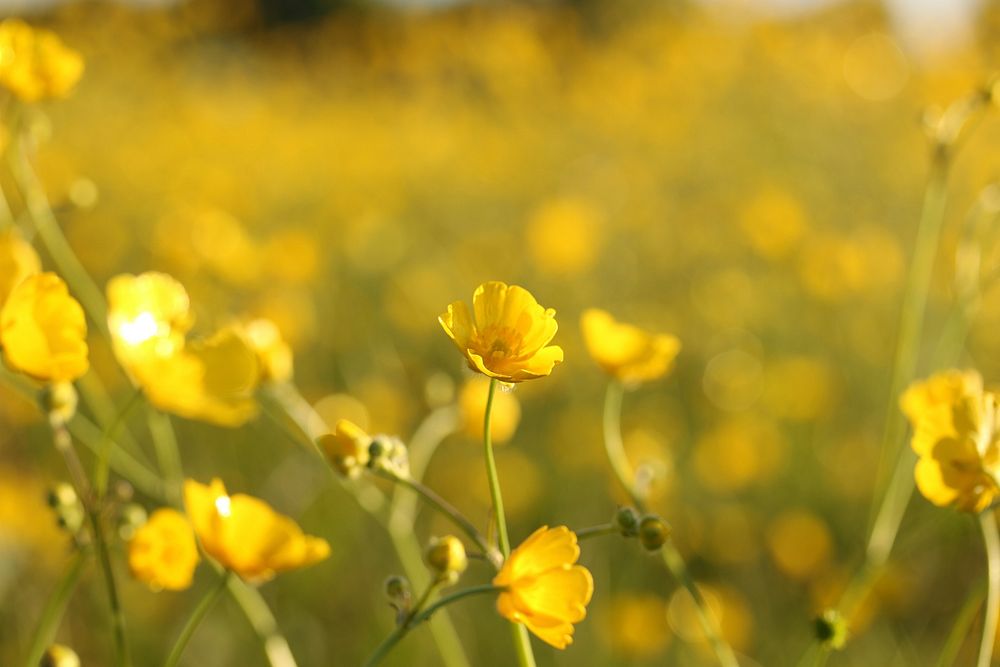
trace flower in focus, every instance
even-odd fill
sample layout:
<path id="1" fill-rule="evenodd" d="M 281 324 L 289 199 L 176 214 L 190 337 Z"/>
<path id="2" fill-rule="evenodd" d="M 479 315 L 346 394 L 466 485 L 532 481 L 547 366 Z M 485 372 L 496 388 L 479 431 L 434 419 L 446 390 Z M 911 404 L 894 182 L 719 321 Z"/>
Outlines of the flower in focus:
<path id="1" fill-rule="evenodd" d="M 670 370 L 681 346 L 677 337 L 665 334 L 652 334 L 632 325 L 618 322 L 606 311 L 592 308 L 585 311 L 581 319 L 581 328 L 589 354 L 605 371 L 626 385 L 633 385 L 660 378 Z"/>
<path id="2" fill-rule="evenodd" d="M 555 364 L 563 361 L 563 350 L 558 346 L 548 346 L 557 331 L 554 309 L 544 309 L 527 290 L 518 286 L 509 286 L 502 282 L 492 281 L 480 285 L 473 294 L 473 313 L 461 300 L 451 304 L 438 319 L 445 331 L 466 358 L 471 369 L 505 382 L 519 382 L 549 375 Z"/>
<path id="3" fill-rule="evenodd" d="M 593 579 L 589 571 L 576 563 L 580 553 L 576 535 L 563 525 L 552 529 L 542 526 L 512 552 L 493 581 L 494 585 L 507 588 L 498 597 L 497 605 L 499 613 L 513 622 L 524 623 L 531 632 L 550 645 L 563 650 L 572 643 L 573 625 L 586 617 L 586 606 L 593 595 Z"/>
<path id="4" fill-rule="evenodd" d="M 41 271 L 41 263 L 37 253 L 31 244 L 24 240 L 16 228 L 12 228 L 0 233 L 0 306 L 5 302 L 14 288 L 25 279 Z"/>
<path id="5" fill-rule="evenodd" d="M 489 389 L 489 381 L 479 376 L 472 376 L 463 384 L 458 397 L 458 402 L 464 431 L 469 436 L 478 440 L 483 438 L 485 412 Z M 506 442 L 514 435 L 521 417 L 521 410 L 518 398 L 511 392 L 501 391 L 494 394 L 491 418 L 491 436 L 494 444 Z"/>
<path id="6" fill-rule="evenodd" d="M 29 102 L 66 96 L 76 84 L 83 72 L 83 60 L 79 53 L 65 46 L 55 34 L 48 30 L 36 29 L 17 19 L 8 19 L 0 23 L 0 84 L 24 101 Z"/>
<path id="7" fill-rule="evenodd" d="M 46 272 L 29 277 L 14 288 L 0 312 L 0 339 L 8 367 L 42 381 L 73 381 L 88 371 L 87 327 L 82 307 L 70 294 L 64 281 L 54 273 Z"/>
<path id="8" fill-rule="evenodd" d="M 952 370 L 937 374 L 926 380 L 912 384 L 901 397 L 901 407 L 913 426 L 911 446 L 919 457 L 915 470 L 916 483 L 922 494 L 936 506 L 952 506 L 966 512 L 981 512 L 992 504 L 1000 492 L 997 476 L 1000 471 L 1000 451 L 997 428 L 997 397 L 990 392 L 984 391 L 982 377 L 975 371 Z"/>
<path id="9" fill-rule="evenodd" d="M 107 286 L 108 312 L 108 323 L 116 356 L 131 374 L 134 367 L 153 357 L 169 357 L 184 347 L 185 336 L 193 323 L 188 294 L 182 285 L 169 275 L 156 272 L 148 272 L 138 275 L 122 274 L 111 279 Z"/>
<path id="10" fill-rule="evenodd" d="M 138 529 L 128 544 L 128 565 L 133 576 L 155 590 L 183 590 L 190 586 L 195 568 L 200 559 L 192 528 L 186 517 L 174 509 L 162 508 L 153 512 L 148 521 Z"/>
<path id="11" fill-rule="evenodd" d="M 276 512 L 266 503 L 256 498 L 242 494 L 229 495 L 221 481 L 215 478 L 208 486 L 188 478 L 184 486 L 185 505 L 195 532 L 205 552 L 229 570 L 250 581 L 266 581 L 277 573 L 311 565 L 329 556 L 329 544 L 323 539 L 305 534 L 292 519 Z"/>
<path id="12" fill-rule="evenodd" d="M 261 372 L 261 380 L 267 382 L 285 382 L 291 379 L 293 372 L 293 357 L 291 348 L 283 339 L 279 330 L 275 323 L 267 319 L 260 318 L 251 321 L 243 325 L 243 331 L 250 347 L 257 357 Z"/>
<path id="13" fill-rule="evenodd" d="M 331 464 L 340 474 L 350 478 L 356 478 L 369 463 L 372 438 L 359 427 L 346 419 L 339 419 L 335 426 L 334 433 L 321 436 L 316 442 L 326 455 Z"/>

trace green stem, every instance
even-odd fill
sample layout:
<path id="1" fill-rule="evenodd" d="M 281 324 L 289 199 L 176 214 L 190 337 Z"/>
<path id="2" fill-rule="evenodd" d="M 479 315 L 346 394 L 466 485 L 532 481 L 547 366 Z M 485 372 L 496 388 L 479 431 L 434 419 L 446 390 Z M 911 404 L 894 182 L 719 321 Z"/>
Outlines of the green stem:
<path id="1" fill-rule="evenodd" d="M 201 601 L 192 614 L 175 643 L 166 662 L 164 667 L 175 667 L 179 661 L 188 643 L 201 622 L 227 588 L 229 579 L 231 575 L 227 570 L 220 578 L 218 583 Z"/>
<path id="2" fill-rule="evenodd" d="M 496 378 L 491 378 L 489 386 L 484 418 L 484 447 L 488 481 L 496 523 L 500 550 L 505 558 L 509 556 L 511 551 L 502 496 L 492 443 L 491 424 L 493 403 L 498 382 Z M 512 636 L 518 660 L 519 667 L 535 667 L 535 662 L 530 641 L 526 628 L 521 623 L 511 623 Z"/>
<path id="3" fill-rule="evenodd" d="M 608 523 L 581 529 L 574 531 L 579 541 L 595 537 L 612 534 L 617 534 L 619 531 L 618 527 L 614 524 Z"/>
<path id="4" fill-rule="evenodd" d="M 170 503 L 177 506 L 182 505 L 183 470 L 175 434 L 169 416 L 150 405 L 148 411 L 148 424 L 160 469 L 165 481 L 165 495 Z"/>
<path id="5" fill-rule="evenodd" d="M 96 496 L 99 501 L 104 498 L 107 491 L 109 472 L 110 459 L 118 432 L 133 409 L 139 403 L 142 396 L 141 390 L 136 390 L 125 405 L 118 413 L 115 419 L 104 431 L 97 449 L 97 461 L 94 473 L 94 483 Z"/>
<path id="6" fill-rule="evenodd" d="M 682 556 L 671 541 L 667 541 L 661 548 L 661 553 L 664 563 L 673 576 L 686 590 L 693 600 L 701 627 L 719 663 L 724 667 L 738 667 L 738 662 L 732 649 L 722 637 L 717 622 L 689 572 Z M 645 512 L 647 508 L 644 496 L 634 485 L 634 475 L 625 453 L 620 429 L 621 411 L 624 388 L 618 381 L 611 381 L 606 393 L 603 426 L 606 452 L 614 472 L 620 483 L 626 490 L 639 510 Z"/>
<path id="7" fill-rule="evenodd" d="M 989 667 L 991 663 L 996 635 L 998 619 L 1000 621 L 1000 537 L 995 516 L 993 511 L 989 510 L 980 514 L 980 519 L 988 565 L 988 584 L 984 622 L 983 634 L 979 652 L 978 667 Z"/>
<path id="8" fill-rule="evenodd" d="M 374 473 L 384 478 L 405 486 L 421 496 L 428 504 L 449 519 L 473 541 L 483 552 L 496 569 L 499 569 L 501 559 L 495 550 L 491 548 L 485 538 L 472 523 L 460 511 L 431 489 L 416 480 L 396 475 L 388 471 L 381 470 Z"/>
<path id="9" fill-rule="evenodd" d="M 287 641 L 278 628 L 276 620 L 258 590 L 249 586 L 237 577 L 229 577 L 227 586 L 230 597 L 238 604 L 260 641 L 266 656 L 271 667 L 298 667 Z"/>
<path id="10" fill-rule="evenodd" d="M 422 611 L 416 611 L 394 630 L 375 650 L 365 663 L 363 667 L 373 667 L 381 662 L 397 643 L 411 630 L 421 623 L 432 618 L 435 613 L 444 607 L 464 598 L 485 593 L 498 593 L 504 589 L 491 585 L 481 585 L 460 590 L 439 599 Z"/>
<path id="11" fill-rule="evenodd" d="M 934 667 L 951 667 L 961 648 L 984 600 L 986 586 L 977 586 L 977 590 L 968 596 L 955 621 Z"/>
<path id="12" fill-rule="evenodd" d="M 71 595 L 79 581 L 84 569 L 89 554 L 83 550 L 78 550 L 74 555 L 60 582 L 47 601 L 41 617 L 35 629 L 25 663 L 25 667 L 35 667 L 39 665 L 45 651 L 54 639 L 59 622 L 62 617 Z"/>

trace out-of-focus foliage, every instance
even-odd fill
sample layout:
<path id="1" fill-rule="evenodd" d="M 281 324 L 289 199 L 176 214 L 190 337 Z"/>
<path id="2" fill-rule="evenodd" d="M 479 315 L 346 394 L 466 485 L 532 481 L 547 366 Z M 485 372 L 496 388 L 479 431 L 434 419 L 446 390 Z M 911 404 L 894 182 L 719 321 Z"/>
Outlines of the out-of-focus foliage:
<path id="1" fill-rule="evenodd" d="M 430 409 L 451 402 L 470 375 L 436 321 L 443 309 L 488 279 L 523 285 L 557 316 L 565 360 L 543 381 L 518 385 L 516 431 L 497 455 L 515 545 L 542 524 L 591 525 L 607 521 L 625 498 L 604 461 L 600 414 L 606 376 L 589 359 L 577 324 L 584 309 L 598 306 L 649 331 L 674 333 L 683 345 L 672 374 L 627 395 L 623 425 L 629 459 L 652 476 L 653 508 L 665 517 L 731 644 L 761 665 L 793 665 L 812 639 L 812 616 L 837 601 L 861 557 L 876 478 L 889 375 L 899 301 L 928 162 L 920 115 L 980 85 L 1000 62 L 1000 11 L 987 4 L 975 38 L 950 53 L 918 59 L 898 42 L 880 5 L 856 1 L 780 20 L 664 2 L 462 6 L 431 11 L 351 10 L 296 24 L 265 22 L 250 3 L 219 1 L 145 10 L 75 3 L 39 20 L 85 57 L 86 71 L 70 99 L 45 104 L 47 119 L 34 121 L 41 177 L 75 251 L 101 286 L 120 272 L 168 271 L 187 288 L 198 338 L 259 316 L 271 319 L 295 351 L 295 378 L 331 428 L 344 417 L 368 432 L 410 436 Z M 236 431 L 176 420 L 187 475 L 252 490 L 331 545 L 330 558 L 261 587 L 301 665 L 357 665 L 392 627 L 392 612 L 381 597 L 383 579 L 399 570 L 383 533 L 330 480 L 329 472 L 262 415 Z M 974 525 L 916 498 L 888 569 L 851 623 L 852 647 L 830 665 L 930 664 L 983 568 Z M 568 652 L 539 651 L 539 665 L 712 664 L 694 609 L 658 564 L 614 536 L 583 544 L 581 562 L 594 573 L 594 598 Z M 0 665 L 16 660 L 68 550 L 44 504 L 44 488 L 62 478 L 42 417 L 30 404 L 4 389 L 0 401 Z M 954 297 L 954 255 L 965 234 L 965 214 L 998 173 L 996 113 L 966 146 L 950 183 L 953 194 L 929 310 L 926 358 L 930 358 Z M 122 583 L 137 664 L 159 664 L 210 578 L 197 572 L 192 590 L 154 593 L 135 580 Z M 475 429 L 450 435 L 429 465 L 427 483 L 483 525 L 490 505 Z M 205 621 L 186 654 L 190 664 L 264 665 L 259 647 L 236 607 L 226 600 Z M 96 573 L 88 571 L 58 636 L 92 665 L 108 653 L 105 602 Z M 455 618 L 474 665 L 511 649 L 491 601 L 473 598 Z M 1000 378 L 999 283 L 981 295 L 966 358 L 988 378 Z M 91 335 L 89 360 L 122 405 L 132 392 L 106 341 Z M 435 664 L 434 646 L 425 632 L 413 632 L 387 665 Z M 414 528 L 422 540 L 452 529 L 427 511 Z M 998 258 L 998 246 L 984 248 L 984 266 Z M 289 372 L 280 351 L 271 373 Z"/>

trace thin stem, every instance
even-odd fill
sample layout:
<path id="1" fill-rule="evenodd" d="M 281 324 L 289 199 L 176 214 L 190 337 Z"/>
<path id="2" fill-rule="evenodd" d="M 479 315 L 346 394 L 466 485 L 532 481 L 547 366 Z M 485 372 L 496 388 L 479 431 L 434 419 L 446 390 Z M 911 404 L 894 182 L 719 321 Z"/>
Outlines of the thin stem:
<path id="1" fill-rule="evenodd" d="M 618 527 L 612 523 L 609 523 L 585 528 L 574 531 L 578 539 L 581 540 L 612 534 L 617 534 L 619 531 Z"/>
<path id="2" fill-rule="evenodd" d="M 978 613 L 986 594 L 985 586 L 977 586 L 975 591 L 968 596 L 963 606 L 959 612 L 937 661 L 934 667 L 951 667 L 961 648 Z M 986 584 L 982 580 L 979 584 Z"/>
<path id="3" fill-rule="evenodd" d="M 148 409 L 148 425 L 154 445 L 159 466 L 165 482 L 165 494 L 170 503 L 179 506 L 181 502 L 183 482 L 183 470 L 175 434 L 169 416 L 150 405 Z"/>
<path id="4" fill-rule="evenodd" d="M 473 541 L 488 557 L 495 569 L 499 569 L 501 559 L 495 549 L 491 548 L 485 538 L 472 523 L 456 508 L 430 488 L 415 480 L 409 478 L 396 475 L 389 471 L 379 470 L 374 473 L 379 476 L 402 485 L 412 490 L 418 494 L 433 508 L 449 519 Z"/>
<path id="5" fill-rule="evenodd" d="M 492 411 L 496 389 L 498 382 L 496 378 L 491 378 L 489 386 L 484 418 L 484 447 L 488 481 L 496 523 L 500 550 L 505 558 L 509 556 L 511 551 L 505 514 L 493 448 L 491 431 Z M 512 636 L 518 660 L 519 667 L 534 667 L 535 663 L 529 636 L 523 625 L 519 623 L 511 623 Z"/>
<path id="6" fill-rule="evenodd" d="M 498 593 L 504 589 L 489 584 L 462 589 L 439 599 L 422 611 L 413 614 L 403 623 L 398 626 L 376 649 L 364 664 L 365 667 L 373 667 L 381 662 L 397 643 L 411 630 L 420 624 L 432 618 L 438 610 L 457 601 L 471 596 L 489 593 Z"/>
<path id="7" fill-rule="evenodd" d="M 166 662 L 164 667 L 175 667 L 179 661 L 188 643 L 201 622 L 227 588 L 231 573 L 227 570 L 219 580 L 217 584 L 201 601 L 192 614 L 175 643 Z"/>
<path id="8" fill-rule="evenodd" d="M 118 413 L 114 421 L 104 430 L 100 443 L 97 448 L 97 461 L 94 473 L 94 483 L 96 496 L 99 501 L 104 498 L 107 491 L 110 459 L 118 432 L 131 412 L 138 404 L 142 396 L 141 390 L 136 390 L 125 405 Z"/>
<path id="9" fill-rule="evenodd" d="M 260 642 L 271 667 L 298 667 L 287 641 L 278 628 L 276 620 L 257 589 L 250 587 L 237 577 L 229 577 L 227 585 L 230 597 L 238 604 L 251 625 Z"/>
<path id="10" fill-rule="evenodd" d="M 998 529 L 995 515 L 993 511 L 984 511 L 979 517 L 983 535 L 988 567 L 988 584 L 984 622 L 983 634 L 979 652 L 978 667 L 990 667 L 997 629 L 997 624 L 1000 619 L 1000 533 Z"/>
<path id="11" fill-rule="evenodd" d="M 25 663 L 25 667 L 37 667 L 47 647 L 51 645 L 56 633 L 59 622 L 62 617 L 70 597 L 75 589 L 85 568 L 90 553 L 81 549 L 74 554 L 61 580 L 47 601 L 41 617 L 35 629 Z"/>
<path id="12" fill-rule="evenodd" d="M 682 556 L 670 540 L 661 547 L 661 553 L 664 563 L 673 576 L 687 591 L 695 604 L 700 625 L 719 663 L 724 667 L 738 667 L 738 662 L 732 649 L 722 637 L 716 620 L 689 572 Z M 626 490 L 639 510 L 645 512 L 646 508 L 645 498 L 634 485 L 634 476 L 624 450 L 620 429 L 621 411 L 624 388 L 618 381 L 610 381 L 605 400 L 603 429 L 606 451 L 613 470 L 620 483 Z"/>

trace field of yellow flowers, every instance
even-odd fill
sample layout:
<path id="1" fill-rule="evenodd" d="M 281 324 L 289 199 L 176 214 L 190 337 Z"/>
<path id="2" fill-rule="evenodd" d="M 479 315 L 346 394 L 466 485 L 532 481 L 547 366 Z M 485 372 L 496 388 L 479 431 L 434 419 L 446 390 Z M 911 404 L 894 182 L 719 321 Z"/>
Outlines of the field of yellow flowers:
<path id="1" fill-rule="evenodd" d="M 0 666 L 510 666 L 935 667 L 1000 664 L 1000 542 L 994 510 L 1000 494 L 1000 158 L 1000 6 L 983 1 L 971 33 L 947 50 L 918 51 L 900 37 L 886 7 L 853 0 L 780 16 L 754 11 L 753 3 L 640 2 L 463 3 L 405 8 L 365 3 L 193 0 L 175 3 L 69 3 L 0 22 Z"/>

